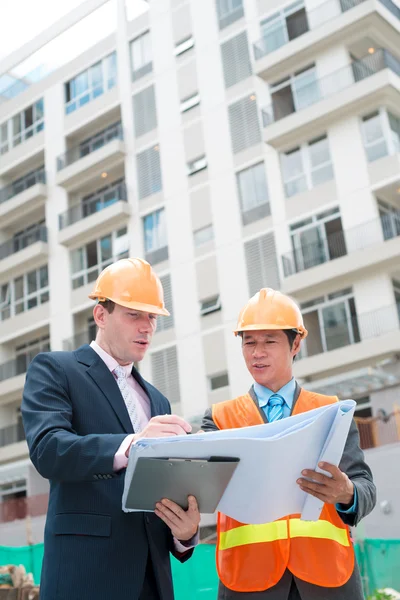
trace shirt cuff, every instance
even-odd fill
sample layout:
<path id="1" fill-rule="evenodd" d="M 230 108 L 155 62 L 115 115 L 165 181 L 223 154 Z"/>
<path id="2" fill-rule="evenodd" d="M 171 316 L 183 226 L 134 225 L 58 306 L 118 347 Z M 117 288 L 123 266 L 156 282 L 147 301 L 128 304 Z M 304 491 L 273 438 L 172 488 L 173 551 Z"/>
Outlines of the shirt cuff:
<path id="1" fill-rule="evenodd" d="M 126 455 L 126 451 L 130 445 L 135 434 L 130 434 L 125 438 L 114 456 L 113 469 L 114 471 L 118 471 L 126 467 L 128 463 L 128 458 Z"/>
<path id="2" fill-rule="evenodd" d="M 352 506 L 346 510 L 340 507 L 344 506 L 341 504 L 336 504 L 336 510 L 344 514 L 353 514 L 357 512 L 357 490 L 355 485 L 353 483 L 354 495 L 354 500 Z"/>
<path id="3" fill-rule="evenodd" d="M 173 540 L 176 551 L 180 553 L 184 553 L 198 545 L 199 541 L 199 531 L 197 531 L 197 533 L 190 539 L 186 541 L 181 541 L 177 540 L 174 536 Z"/>

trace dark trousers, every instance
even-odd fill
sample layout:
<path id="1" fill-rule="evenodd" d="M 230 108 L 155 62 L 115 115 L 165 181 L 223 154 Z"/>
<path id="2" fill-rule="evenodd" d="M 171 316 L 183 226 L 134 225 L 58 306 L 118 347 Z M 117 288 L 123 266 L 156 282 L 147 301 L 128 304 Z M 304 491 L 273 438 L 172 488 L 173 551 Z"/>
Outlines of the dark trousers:
<path id="1" fill-rule="evenodd" d="M 140 595 L 139 600 L 160 600 L 160 597 L 158 591 L 151 558 L 149 552 L 147 563 L 144 581 L 142 590 Z"/>

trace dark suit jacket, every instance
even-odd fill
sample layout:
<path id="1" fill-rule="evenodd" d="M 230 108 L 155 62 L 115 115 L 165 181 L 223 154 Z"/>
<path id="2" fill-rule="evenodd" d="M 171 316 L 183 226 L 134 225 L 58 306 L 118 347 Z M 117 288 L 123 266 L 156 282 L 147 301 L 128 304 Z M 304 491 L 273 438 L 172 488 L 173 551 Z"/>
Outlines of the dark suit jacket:
<path id="1" fill-rule="evenodd" d="M 115 473 L 113 469 L 114 455 L 127 434 L 133 433 L 130 418 L 116 381 L 104 362 L 87 344 L 72 352 L 54 352 L 38 354 L 28 368 L 22 404 L 22 414 L 31 460 L 40 474 L 50 480 L 50 498 L 45 530 L 45 545 L 40 594 L 41 600 L 137 600 L 142 587 L 149 553 L 162 600 L 174 600 L 169 552 L 183 562 L 189 558 L 193 551 L 180 554 L 175 552 L 172 535 L 168 527 L 153 513 L 123 513 L 121 506 L 125 470 Z M 155 388 L 144 380 L 134 368 L 132 374 L 150 398 L 152 416 L 170 413 L 170 402 Z"/>
<path id="2" fill-rule="evenodd" d="M 239 593 L 231 591 L 220 582 L 218 600 L 244 600 L 248 598 L 254 600 L 319 600 L 360 600 L 364 598 L 357 564 L 350 579 L 345 585 L 338 588 L 324 588 L 313 585 L 293 577 L 291 573 L 287 570 L 279 583 L 265 592 L 249 593 Z M 357 511 L 353 513 L 338 512 L 343 522 L 350 526 L 356 526 L 361 519 L 369 514 L 375 506 L 376 500 L 376 489 L 373 482 L 371 470 L 365 462 L 363 453 L 360 448 L 358 430 L 353 420 L 349 433 L 339 468 L 349 476 L 357 491 Z M 201 427 L 205 431 L 214 431 L 219 429 L 212 419 L 212 409 L 207 409 Z M 252 386 L 249 393 L 259 410 L 264 422 L 267 421 L 264 411 L 259 408 L 257 397 Z M 293 411 L 301 390 L 297 383 L 292 410 Z"/>

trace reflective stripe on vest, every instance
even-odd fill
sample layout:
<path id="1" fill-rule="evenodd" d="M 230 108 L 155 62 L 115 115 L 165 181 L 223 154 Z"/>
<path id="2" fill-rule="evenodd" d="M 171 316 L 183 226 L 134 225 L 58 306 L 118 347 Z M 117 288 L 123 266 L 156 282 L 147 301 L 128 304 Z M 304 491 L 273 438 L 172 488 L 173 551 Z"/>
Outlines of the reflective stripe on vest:
<path id="1" fill-rule="evenodd" d="M 264 524 L 256 525 L 244 525 L 221 533 L 220 536 L 219 548 L 221 551 L 248 544 L 271 542 L 273 541 L 299 537 L 316 538 L 332 540 L 344 546 L 350 546 L 346 530 L 338 527 L 326 520 L 322 520 L 315 522 L 302 521 L 300 518 L 291 518 L 287 520 L 281 520 Z M 289 536 L 287 523 L 289 523 Z"/>

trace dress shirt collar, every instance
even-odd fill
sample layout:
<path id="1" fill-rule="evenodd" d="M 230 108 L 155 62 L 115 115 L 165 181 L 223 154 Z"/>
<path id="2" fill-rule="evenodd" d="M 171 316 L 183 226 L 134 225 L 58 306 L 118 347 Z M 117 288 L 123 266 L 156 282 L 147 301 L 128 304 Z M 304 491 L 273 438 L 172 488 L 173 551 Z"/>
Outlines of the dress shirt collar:
<path id="1" fill-rule="evenodd" d="M 283 397 L 286 403 L 290 410 L 292 409 L 296 387 L 296 382 L 293 376 L 293 378 L 279 390 L 276 393 Z M 265 408 L 267 405 L 270 398 L 274 393 L 273 391 L 268 388 L 261 385 L 256 382 L 254 382 L 253 386 L 255 394 L 256 394 L 260 408 Z"/>
<path id="2" fill-rule="evenodd" d="M 116 367 L 120 364 L 110 355 L 94 341 L 90 342 L 90 346 L 100 357 L 106 365 L 112 373 Z M 133 363 L 129 363 L 131 364 L 122 367 L 125 371 L 127 378 L 132 374 Z"/>

